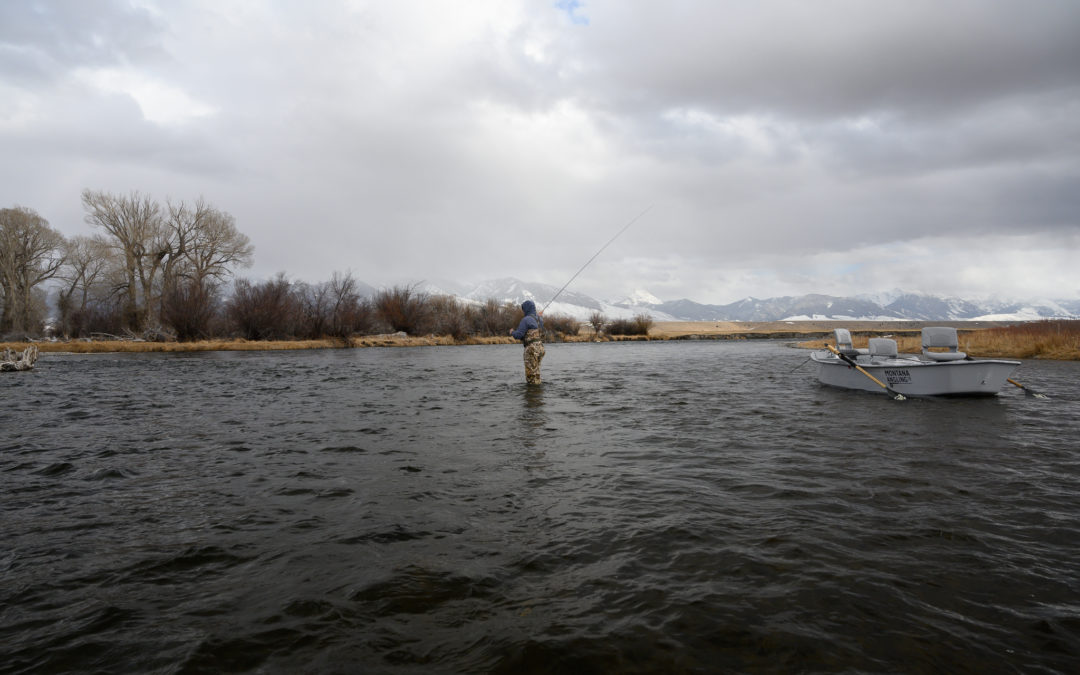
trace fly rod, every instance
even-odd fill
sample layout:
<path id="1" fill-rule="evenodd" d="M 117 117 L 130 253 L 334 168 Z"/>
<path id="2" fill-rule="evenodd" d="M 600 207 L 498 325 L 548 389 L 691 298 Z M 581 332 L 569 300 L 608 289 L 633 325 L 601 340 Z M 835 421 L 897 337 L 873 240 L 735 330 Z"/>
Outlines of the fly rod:
<path id="1" fill-rule="evenodd" d="M 647 213 L 653 207 L 650 205 L 630 221 L 594 254 L 564 285 L 548 302 L 541 311 L 542 314 L 555 300 L 586 267 L 590 264 L 612 243 L 635 222 Z"/>

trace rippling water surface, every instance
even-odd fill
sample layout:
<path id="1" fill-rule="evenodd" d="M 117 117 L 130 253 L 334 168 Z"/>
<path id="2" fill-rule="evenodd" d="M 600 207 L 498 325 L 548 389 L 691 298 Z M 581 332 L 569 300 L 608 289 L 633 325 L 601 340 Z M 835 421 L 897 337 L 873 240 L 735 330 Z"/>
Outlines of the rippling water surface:
<path id="1" fill-rule="evenodd" d="M 711 672 L 716 671 L 1077 672 L 1080 655 L 1080 363 L 1024 362 L 1016 379 L 1054 396 L 1040 401 L 1012 387 L 995 398 L 893 401 L 881 395 L 822 388 L 801 352 L 776 343 L 703 342 L 548 345 L 542 388 L 524 386 L 519 346 L 177 355 L 43 355 L 35 371 L 0 375 L 0 672 Z"/>

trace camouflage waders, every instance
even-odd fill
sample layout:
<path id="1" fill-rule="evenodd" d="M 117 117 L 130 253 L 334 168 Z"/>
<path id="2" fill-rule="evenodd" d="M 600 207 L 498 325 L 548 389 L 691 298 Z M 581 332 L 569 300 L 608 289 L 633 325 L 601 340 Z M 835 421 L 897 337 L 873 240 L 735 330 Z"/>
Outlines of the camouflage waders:
<path id="1" fill-rule="evenodd" d="M 541 384 L 541 379 L 540 368 L 541 362 L 545 354 L 545 349 L 540 337 L 540 331 L 537 329 L 529 329 L 524 339 L 524 362 L 527 384 Z"/>

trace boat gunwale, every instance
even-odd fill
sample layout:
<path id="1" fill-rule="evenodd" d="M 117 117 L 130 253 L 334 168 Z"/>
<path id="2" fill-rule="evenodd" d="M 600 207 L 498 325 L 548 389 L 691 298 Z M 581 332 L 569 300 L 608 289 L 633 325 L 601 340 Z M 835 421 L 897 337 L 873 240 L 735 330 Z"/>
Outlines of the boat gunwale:
<path id="1" fill-rule="evenodd" d="M 1004 359 L 988 359 L 972 358 L 950 361 L 943 361 L 923 360 L 916 354 L 902 354 L 897 357 L 892 357 L 885 362 L 859 361 L 855 355 L 849 355 L 857 366 L 865 369 L 880 368 L 915 367 L 969 366 L 996 363 L 1018 366 L 1023 364 L 1020 360 Z M 851 368 L 851 365 L 839 357 L 827 351 L 819 350 L 813 352 L 810 357 L 814 362 L 823 365 L 838 365 Z"/>

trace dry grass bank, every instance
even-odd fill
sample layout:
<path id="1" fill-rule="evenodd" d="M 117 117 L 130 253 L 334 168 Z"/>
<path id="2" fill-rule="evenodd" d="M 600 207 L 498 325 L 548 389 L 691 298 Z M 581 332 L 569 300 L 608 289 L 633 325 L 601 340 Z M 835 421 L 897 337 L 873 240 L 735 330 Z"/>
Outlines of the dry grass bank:
<path id="1" fill-rule="evenodd" d="M 415 336 L 377 335 L 350 338 L 348 344 L 338 339 L 300 340 L 270 340 L 250 341 L 242 339 L 183 342 L 148 342 L 124 340 L 108 340 L 56 342 L 35 342 L 41 353 L 112 353 L 121 352 L 132 353 L 222 351 L 256 351 L 330 349 L 371 347 L 406 347 L 452 345 L 503 344 L 518 343 L 510 337 L 472 337 L 457 341 L 449 336 Z M 0 342 L 0 349 L 9 348 L 20 352 L 30 344 L 26 342 Z M 574 337 L 566 341 L 581 341 L 586 338 Z"/>
<path id="2" fill-rule="evenodd" d="M 456 340 L 451 336 L 404 336 L 391 334 L 353 337 L 347 343 L 339 339 L 297 340 L 252 340 L 238 339 L 183 342 L 152 342 L 127 340 L 61 341 L 51 342 L 47 341 L 35 342 L 41 353 L 153 353 L 215 351 L 255 351 L 329 349 L 375 347 L 407 347 L 465 345 L 519 344 L 511 337 L 472 337 Z M 560 337 L 560 342 L 586 342 L 595 340 L 593 335 L 584 333 L 579 335 Z M 0 342 L 0 350 L 7 348 L 20 352 L 29 346 L 30 342 Z M 632 339 L 619 337 L 614 340 Z"/>
<path id="3" fill-rule="evenodd" d="M 666 339 L 690 335 L 710 335 L 731 334 L 745 332 L 752 332 L 760 324 L 752 323 L 716 321 L 701 321 L 697 322 L 655 322 L 649 332 L 650 336 L 662 339 Z"/>
<path id="4" fill-rule="evenodd" d="M 974 357 L 991 358 L 1033 358 L 1059 360 L 1080 360 L 1080 320 L 1053 320 L 986 328 L 975 330 L 959 330 L 959 349 Z M 896 332 L 888 335 L 896 339 L 899 351 L 906 353 L 921 353 L 921 335 L 917 332 L 913 334 Z M 832 338 L 800 342 L 799 347 L 810 349 L 822 349 L 826 343 L 832 344 Z M 853 341 L 856 347 L 866 347 L 869 337 L 882 336 L 887 333 L 853 335 Z"/>
<path id="5" fill-rule="evenodd" d="M 36 343 L 41 353 L 71 353 L 158 352 L 234 351 L 297 350 L 341 347 L 340 341 L 324 340 L 274 341 L 210 340 L 188 342 L 147 342 L 116 340 L 94 340 L 96 341 L 42 342 Z M 10 342 L 0 344 L 0 348 L 9 347 L 18 351 L 25 349 L 28 343 Z"/>
<path id="6" fill-rule="evenodd" d="M 677 340 L 695 336 L 704 339 L 749 339 L 766 337 L 797 340 L 809 335 L 827 335 L 837 326 L 852 329 L 856 346 L 865 347 L 869 336 L 887 336 L 896 338 L 901 352 L 916 353 L 921 352 L 920 331 L 924 325 L 953 325 L 959 329 L 960 349 L 976 357 L 1031 358 L 1080 360 L 1080 321 L 1044 321 L 1015 325 L 983 324 L 967 322 L 806 322 L 657 322 L 647 336 L 602 336 L 601 341 Z M 349 347 L 405 347 L 451 345 L 511 344 L 518 342 L 508 337 L 471 337 L 456 341 L 450 336 L 403 337 L 398 335 L 378 335 L 352 338 L 347 345 L 340 340 L 250 341 L 240 339 L 187 342 L 82 341 L 60 342 L 37 342 L 40 352 L 69 353 L 235 351 L 326 349 Z M 562 337 L 563 342 L 586 342 L 597 341 L 590 328 L 585 328 L 578 335 Z M 798 347 L 821 350 L 828 339 L 816 339 L 799 342 Z M 7 347 L 17 351 L 25 350 L 29 342 L 0 343 L 0 350 Z"/>

